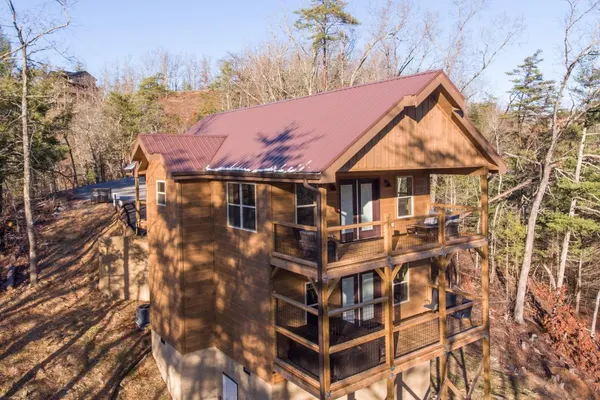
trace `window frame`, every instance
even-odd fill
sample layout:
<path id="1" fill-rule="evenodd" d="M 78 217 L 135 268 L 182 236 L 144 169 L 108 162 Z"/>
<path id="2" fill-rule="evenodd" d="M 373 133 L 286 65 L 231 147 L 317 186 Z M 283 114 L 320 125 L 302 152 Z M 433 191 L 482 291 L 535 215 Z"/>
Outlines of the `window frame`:
<path id="1" fill-rule="evenodd" d="M 316 197 L 315 200 L 312 204 L 306 205 L 298 205 L 298 185 L 303 185 L 295 182 L 294 187 L 294 214 L 295 212 L 294 220 L 297 225 L 298 223 L 298 208 L 313 208 L 313 214 L 314 216 L 315 212 L 317 206 Z M 306 225 L 309 226 L 316 226 L 316 220 L 315 220 L 313 225 Z"/>
<path id="2" fill-rule="evenodd" d="M 396 218 L 409 218 L 414 217 L 414 176 L 410 175 L 397 175 L 395 180 L 395 184 L 396 210 Z M 399 196 L 398 193 L 398 180 L 401 178 L 410 178 L 411 182 L 411 195 Z M 410 208 L 410 214 L 401 216 L 398 213 L 398 207 L 400 199 L 405 199 L 410 198 L 411 205 Z"/>
<path id="3" fill-rule="evenodd" d="M 225 378 L 232 382 L 235 386 L 236 392 L 236 400 L 239 400 L 239 385 L 237 381 L 232 378 L 227 374 L 224 371 L 222 374 L 222 396 L 224 400 L 225 398 Z"/>
<path id="4" fill-rule="evenodd" d="M 166 198 L 167 191 L 167 187 L 166 180 L 156 180 L 155 184 L 156 188 L 156 202 L 157 206 L 159 206 L 163 207 L 167 205 L 167 196 Z M 164 185 L 164 192 L 159 192 L 159 183 L 163 183 Z M 159 200 L 159 196 L 160 194 L 164 195 L 164 203 L 160 203 Z"/>
<path id="5" fill-rule="evenodd" d="M 410 266 L 408 262 L 407 265 L 406 263 L 407 269 L 405 279 L 399 282 L 394 282 L 393 280 L 393 286 L 392 295 L 394 299 L 394 306 L 404 304 L 410 302 Z M 406 296 L 406 300 L 398 302 L 396 302 L 395 298 L 395 294 L 396 286 L 400 286 L 405 283 L 406 283 L 407 291 Z M 401 271 L 397 272 L 400 273 Z"/>
<path id="6" fill-rule="evenodd" d="M 227 181 L 226 184 L 226 196 L 227 226 L 231 228 L 256 233 L 258 225 L 257 200 L 256 184 L 254 183 L 243 182 Z M 250 208 L 254 209 L 255 214 L 254 223 L 255 229 L 249 229 L 243 227 L 243 215 L 244 208 Z M 250 185 L 254 187 L 254 206 L 244 205 L 243 202 L 243 196 L 242 185 Z M 240 226 L 238 227 L 230 224 L 229 213 L 229 205 L 240 207 Z M 238 185 L 239 189 L 239 195 L 240 203 L 238 204 L 229 202 L 229 185 L 231 184 Z"/>

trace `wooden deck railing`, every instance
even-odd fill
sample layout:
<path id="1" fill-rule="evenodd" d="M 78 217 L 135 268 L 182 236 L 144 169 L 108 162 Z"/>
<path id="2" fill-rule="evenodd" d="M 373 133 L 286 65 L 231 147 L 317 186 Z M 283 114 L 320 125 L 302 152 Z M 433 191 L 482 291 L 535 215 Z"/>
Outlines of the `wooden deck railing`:
<path id="1" fill-rule="evenodd" d="M 375 299 L 345 307 L 338 307 L 328 311 L 330 334 L 330 367 L 332 383 L 338 385 L 360 374 L 379 373 L 379 369 L 386 361 L 384 315 L 370 315 L 365 319 L 348 313 L 380 305 L 387 301 L 388 297 L 380 297 Z M 394 320 L 393 333 L 393 359 L 400 364 L 414 355 L 425 353 L 434 358 L 431 350 L 443 351 L 444 347 L 443 343 L 458 339 L 468 332 L 473 332 L 482 326 L 480 309 L 481 298 L 471 294 L 468 302 L 450 307 L 443 314 L 438 310 L 431 310 L 409 318 Z M 314 390 L 318 392 L 319 366 L 319 351 L 317 330 L 319 317 L 316 309 L 305 305 L 300 301 L 273 292 L 275 320 L 277 362 L 293 372 L 293 375 L 305 383 L 312 384 Z M 447 315 L 448 324 L 445 336 L 446 340 L 442 341 L 440 325 L 442 314 Z M 467 293 L 453 290 L 462 296 Z"/>
<path id="2" fill-rule="evenodd" d="M 325 269 L 340 267 L 352 264 L 441 247 L 448 244 L 480 237 L 480 224 L 481 210 L 475 207 L 439 204 L 434 204 L 435 209 L 440 212 L 433 214 L 392 219 L 388 218 L 380 221 L 338 226 L 327 226 L 324 230 L 328 240 L 320 242 L 318 227 L 278 221 L 273 223 L 274 256 L 300 264 L 316 267 L 318 255 L 321 251 L 327 255 Z"/>

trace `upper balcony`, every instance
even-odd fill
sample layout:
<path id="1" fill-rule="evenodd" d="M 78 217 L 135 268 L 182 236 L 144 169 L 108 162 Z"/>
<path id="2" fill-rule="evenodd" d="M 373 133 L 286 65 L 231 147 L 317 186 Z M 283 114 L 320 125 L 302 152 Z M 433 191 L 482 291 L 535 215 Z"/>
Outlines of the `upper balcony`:
<path id="1" fill-rule="evenodd" d="M 476 207 L 441 204 L 432 204 L 430 214 L 426 215 L 392 219 L 388 217 L 378 221 L 346 225 L 325 226 L 326 238 L 321 244 L 317 227 L 280 221 L 273 222 L 274 243 L 271 261 L 273 265 L 316 277 L 320 246 L 324 246 L 323 274 L 330 277 L 344 276 L 351 269 L 355 272 L 382 267 L 389 263 L 398 264 L 422 258 L 437 256 L 453 248 L 470 248 L 480 246 L 486 239 L 481 233 L 481 209 Z"/>

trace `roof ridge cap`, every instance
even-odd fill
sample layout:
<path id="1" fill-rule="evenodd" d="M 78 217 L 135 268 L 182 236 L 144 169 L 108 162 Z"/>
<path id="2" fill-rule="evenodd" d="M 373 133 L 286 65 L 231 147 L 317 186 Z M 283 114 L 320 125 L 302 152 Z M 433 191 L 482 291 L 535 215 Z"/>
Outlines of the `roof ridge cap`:
<path id="1" fill-rule="evenodd" d="M 328 91 L 286 99 L 284 99 L 268 103 L 261 104 L 229 110 L 219 112 L 207 115 L 207 116 L 192 126 L 188 131 L 192 131 L 192 129 L 206 118 L 241 111 L 249 110 L 263 107 L 271 105 L 294 101 L 306 98 L 319 96 L 367 86 L 369 86 L 393 81 L 411 78 L 428 74 L 434 74 L 438 75 L 443 72 L 443 69 L 433 69 L 409 75 L 403 75 L 376 81 L 363 83 L 358 85 L 344 87 Z M 197 135 L 194 131 L 193 135 Z"/>

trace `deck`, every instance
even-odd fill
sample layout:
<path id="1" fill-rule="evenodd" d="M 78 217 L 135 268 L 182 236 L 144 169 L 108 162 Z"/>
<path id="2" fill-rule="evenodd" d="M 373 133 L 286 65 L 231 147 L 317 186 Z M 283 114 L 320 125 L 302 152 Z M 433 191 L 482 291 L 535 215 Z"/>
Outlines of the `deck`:
<path id="1" fill-rule="evenodd" d="M 441 341 L 441 313 L 437 310 L 430 310 L 424 307 L 423 312 L 409 318 L 394 320 L 393 327 L 393 358 L 395 366 L 393 373 L 397 374 L 419 363 L 436 358 L 444 352 L 444 341 L 449 349 L 456 348 L 483 338 L 481 300 L 478 296 L 450 291 L 448 295 L 453 299 L 446 311 L 447 318 L 446 339 Z M 389 368 L 386 364 L 386 354 L 383 303 L 375 300 L 375 304 L 357 305 L 358 308 L 367 307 L 374 307 L 367 320 L 344 317 L 338 309 L 329 310 L 330 368 L 332 399 L 344 394 L 341 391 L 360 381 L 362 385 L 372 379 L 383 379 L 382 372 L 389 374 Z M 275 294 L 276 340 L 277 349 L 276 371 L 286 378 L 316 396 L 319 392 L 319 353 L 317 329 L 317 316 L 299 301 Z"/>
<path id="2" fill-rule="evenodd" d="M 323 271 L 324 276 L 333 278 L 342 276 L 350 271 L 355 272 L 386 266 L 391 256 L 395 264 L 440 255 L 447 249 L 458 248 L 465 249 L 479 247 L 487 239 L 479 232 L 479 209 L 465 206 L 463 210 L 439 214 L 398 219 L 351 225 L 326 227 L 327 237 L 326 246 L 327 261 Z M 318 233 L 316 227 L 284 222 L 274 222 L 274 242 L 271 260 L 272 265 L 315 278 L 317 271 L 317 259 L 319 252 Z M 372 237 L 360 238 L 367 235 Z"/>

